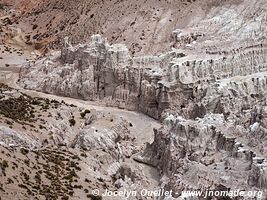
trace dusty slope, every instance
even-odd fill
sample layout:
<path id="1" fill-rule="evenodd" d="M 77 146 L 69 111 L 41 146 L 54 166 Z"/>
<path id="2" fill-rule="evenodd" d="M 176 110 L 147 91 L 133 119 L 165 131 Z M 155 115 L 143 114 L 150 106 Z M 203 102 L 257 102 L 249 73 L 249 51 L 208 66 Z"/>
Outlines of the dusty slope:
<path id="1" fill-rule="evenodd" d="M 114 190 L 125 187 L 139 188 L 145 186 L 152 189 L 158 185 L 157 171 L 150 167 L 136 163 L 131 159 L 132 155 L 140 151 L 143 147 L 144 143 L 152 141 L 152 129 L 159 127 L 158 123 L 140 114 L 92 105 L 88 102 L 23 90 L 19 91 L 0 84 L 0 148 L 1 152 L 0 165 L 0 195 L 5 200 L 14 198 L 25 199 L 90 199 L 91 189 L 99 189 L 103 191 L 107 188 Z M 0 79 L 0 81 L 16 87 L 16 75 L 11 71 L 0 71 L 1 73 L 6 72 L 8 79 Z M 69 120 L 74 118 L 74 124 Z"/>
<path id="2" fill-rule="evenodd" d="M 189 23 L 192 18 L 199 19 L 203 18 L 210 9 L 221 4 L 227 4 L 240 1 L 226 1 L 208 0 L 204 1 L 196 0 L 179 0 L 175 1 L 167 0 L 142 0 L 136 1 L 126 0 L 122 1 L 114 0 L 109 1 L 105 0 L 101 1 L 96 0 L 88 1 L 80 0 L 76 1 L 72 0 L 67 1 L 61 0 L 32 1 L 26 0 L 21 0 L 11 3 L 17 11 L 17 21 L 25 33 L 31 37 L 26 38 L 35 44 L 37 48 L 42 48 L 44 44 L 53 47 L 58 47 L 62 44 L 64 36 L 68 36 L 73 44 L 87 40 L 93 34 L 99 33 L 108 38 L 109 41 L 113 43 L 123 42 L 130 48 L 131 53 L 147 53 L 151 54 L 169 49 L 172 45 L 171 32 L 178 28 L 183 28 Z"/>

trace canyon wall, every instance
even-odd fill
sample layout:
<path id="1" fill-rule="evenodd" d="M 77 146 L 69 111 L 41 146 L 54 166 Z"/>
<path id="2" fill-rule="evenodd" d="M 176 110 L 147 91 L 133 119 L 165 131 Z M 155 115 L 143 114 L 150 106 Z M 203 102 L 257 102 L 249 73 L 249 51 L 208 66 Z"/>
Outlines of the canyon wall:
<path id="1" fill-rule="evenodd" d="M 94 35 L 89 43 L 73 47 L 66 40 L 66 46 L 59 52 L 53 52 L 49 57 L 38 60 L 35 64 L 31 64 L 22 68 L 20 76 L 20 85 L 26 88 L 64 96 L 89 100 L 98 100 L 109 106 L 114 106 L 143 112 L 154 118 L 159 119 L 162 112 L 168 108 L 172 109 L 179 108 L 174 112 L 179 112 L 185 107 L 190 110 L 190 102 L 198 102 L 208 88 L 213 87 L 215 91 L 216 84 L 224 84 L 227 80 L 237 76 L 243 76 L 261 73 L 261 77 L 265 74 L 267 69 L 266 62 L 266 56 L 267 50 L 262 44 L 249 49 L 241 50 L 234 54 L 227 56 L 221 56 L 221 58 L 200 60 L 192 60 L 182 61 L 188 58 L 185 54 L 175 50 L 156 56 L 130 57 L 127 47 L 121 44 L 110 45 L 100 35 Z M 258 81 L 257 75 L 252 81 Z M 239 88 L 232 88 L 234 90 Z M 240 88 L 242 90 L 247 88 Z"/>

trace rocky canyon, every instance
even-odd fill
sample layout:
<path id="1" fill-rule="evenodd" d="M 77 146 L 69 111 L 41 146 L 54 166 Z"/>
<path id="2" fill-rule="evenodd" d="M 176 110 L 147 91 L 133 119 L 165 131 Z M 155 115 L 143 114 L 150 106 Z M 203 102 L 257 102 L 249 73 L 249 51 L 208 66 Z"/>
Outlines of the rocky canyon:
<path id="1" fill-rule="evenodd" d="M 267 2 L 263 0 L 144 0 L 132 1 L 128 0 L 78 1 L 47 0 L 43 1 L 17 0 L 1 0 L 0 5 L 0 200 L 17 199 L 133 199 L 178 200 L 227 199 L 267 199 L 267 66 L 266 62 L 267 50 Z M 229 191 L 242 191 L 244 195 L 229 195 Z M 207 190 L 213 195 L 206 195 Z M 106 195 L 108 191 L 114 195 Z"/>

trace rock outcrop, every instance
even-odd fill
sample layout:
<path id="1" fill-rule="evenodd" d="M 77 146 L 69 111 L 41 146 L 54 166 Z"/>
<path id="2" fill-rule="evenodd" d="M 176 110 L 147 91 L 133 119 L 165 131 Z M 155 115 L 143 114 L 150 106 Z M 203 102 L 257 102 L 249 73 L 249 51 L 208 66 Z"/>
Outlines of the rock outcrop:
<path id="1" fill-rule="evenodd" d="M 220 114 L 206 115 L 203 119 L 193 120 L 189 120 L 179 117 L 175 117 L 171 115 L 165 119 L 164 126 L 160 129 L 155 131 L 155 139 L 153 143 L 148 145 L 143 155 L 135 158 L 136 160 L 150 164 L 158 168 L 165 179 L 162 179 L 162 186 L 169 190 L 171 189 L 180 195 L 182 191 L 199 190 L 215 190 L 220 186 L 234 191 L 238 189 L 247 191 L 251 190 L 260 191 L 266 191 L 267 187 L 266 176 L 267 164 L 265 155 L 266 153 L 266 147 L 262 144 L 266 143 L 266 139 L 267 133 L 265 128 L 258 124 L 255 124 L 246 129 L 241 125 L 235 125 L 240 121 L 226 121 L 223 115 Z"/>
<path id="2" fill-rule="evenodd" d="M 163 71 L 163 67 L 167 64 L 175 57 L 181 57 L 180 53 L 172 52 L 159 56 L 148 56 L 131 58 L 127 49 L 124 45 L 110 45 L 98 35 L 94 35 L 89 43 L 84 45 L 80 45 L 75 47 L 69 46 L 49 57 L 38 61 L 32 66 L 22 68 L 20 76 L 20 84 L 27 89 L 33 89 L 49 93 L 65 96 L 90 100 L 98 100 L 103 102 L 110 106 L 114 106 L 131 110 L 139 110 L 155 118 L 159 118 L 160 114 L 168 105 L 167 90 L 165 86 L 159 82 L 164 75 Z"/>
<path id="3" fill-rule="evenodd" d="M 70 46 L 66 47 L 60 52 L 56 52 L 49 57 L 38 61 L 32 66 L 26 66 L 22 69 L 20 79 L 20 84 L 27 89 L 31 89 L 59 95 L 90 100 L 97 100 L 101 101 L 109 106 L 114 106 L 131 110 L 137 110 L 156 118 L 160 118 L 162 112 L 168 108 L 179 107 L 189 105 L 189 100 L 201 97 L 207 88 L 220 82 L 224 82 L 236 76 L 244 76 L 259 73 L 263 76 L 266 72 L 266 47 L 261 44 L 257 46 L 236 52 L 227 56 L 222 56 L 215 59 L 198 60 L 192 59 L 188 61 L 186 55 L 175 50 L 159 56 L 155 56 L 131 57 L 127 49 L 124 45 L 110 45 L 102 38 L 98 35 L 94 35 L 89 43 L 74 47 Z"/>

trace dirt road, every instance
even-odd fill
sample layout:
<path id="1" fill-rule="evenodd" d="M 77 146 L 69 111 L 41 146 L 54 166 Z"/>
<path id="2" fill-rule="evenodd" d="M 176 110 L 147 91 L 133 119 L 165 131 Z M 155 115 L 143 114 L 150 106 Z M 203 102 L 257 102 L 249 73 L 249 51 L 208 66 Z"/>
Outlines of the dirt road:
<path id="1" fill-rule="evenodd" d="M 84 109 L 94 109 L 106 113 L 110 113 L 118 117 L 122 117 L 133 124 L 131 132 L 135 137 L 136 139 L 137 146 L 143 146 L 146 142 L 152 143 L 154 134 L 153 132 L 153 128 L 158 128 L 162 125 L 155 120 L 146 116 L 143 114 L 131 111 L 123 110 L 116 108 L 109 107 L 98 105 L 97 106 L 97 102 L 93 102 L 76 99 L 65 97 L 58 96 L 44 93 L 30 90 L 26 90 L 22 88 L 17 85 L 17 81 L 19 77 L 19 73 L 18 72 L 20 67 L 19 65 L 11 68 L 0 68 L 0 82 L 8 85 L 13 88 L 17 89 L 22 92 L 33 97 L 39 97 L 51 99 L 55 99 L 58 101 L 64 101 L 69 104 L 72 104 Z M 157 169 L 141 163 L 138 163 L 131 158 L 124 161 L 134 168 L 137 168 L 137 165 L 142 167 L 143 171 L 145 175 L 151 182 L 151 189 L 157 188 L 159 181 L 160 177 Z"/>

